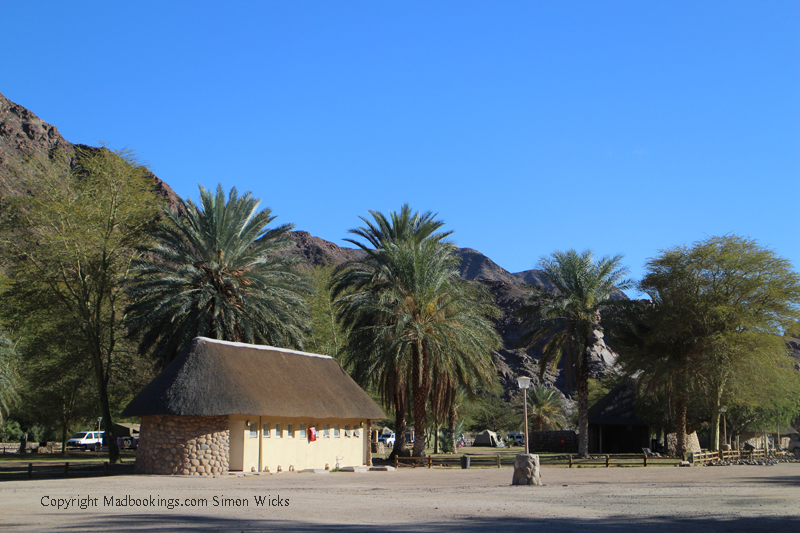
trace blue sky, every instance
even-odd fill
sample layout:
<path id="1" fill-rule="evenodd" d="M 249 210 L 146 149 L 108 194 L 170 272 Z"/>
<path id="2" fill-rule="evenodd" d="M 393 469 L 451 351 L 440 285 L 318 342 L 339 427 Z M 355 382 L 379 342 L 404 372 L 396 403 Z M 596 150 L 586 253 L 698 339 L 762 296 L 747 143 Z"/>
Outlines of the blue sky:
<path id="1" fill-rule="evenodd" d="M 283 221 L 338 244 L 369 210 L 394 211 L 407 201 L 416 209 L 438 211 L 459 246 L 477 249 L 511 272 L 534 268 L 539 258 L 556 250 L 592 248 L 597 254 L 622 254 L 635 277 L 641 277 L 646 259 L 669 247 L 727 233 L 753 237 L 800 267 L 800 2 L 466 2 L 4 2 L 0 50 L 0 92 L 56 126 L 71 142 L 134 148 L 180 196 L 197 198 L 197 185 L 251 190 Z"/>

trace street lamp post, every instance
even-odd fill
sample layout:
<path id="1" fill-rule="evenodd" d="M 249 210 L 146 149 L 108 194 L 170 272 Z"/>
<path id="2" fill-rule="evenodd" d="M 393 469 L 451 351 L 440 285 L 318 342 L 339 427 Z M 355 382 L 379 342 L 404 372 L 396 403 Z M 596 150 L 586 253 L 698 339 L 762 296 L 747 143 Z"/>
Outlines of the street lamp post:
<path id="1" fill-rule="evenodd" d="M 529 436 L 528 427 L 527 404 L 527 389 L 530 387 L 531 379 L 530 377 L 525 377 L 521 376 L 517 378 L 519 387 L 523 390 L 524 400 L 524 410 L 525 432 L 525 454 L 528 455 L 529 453 Z"/>

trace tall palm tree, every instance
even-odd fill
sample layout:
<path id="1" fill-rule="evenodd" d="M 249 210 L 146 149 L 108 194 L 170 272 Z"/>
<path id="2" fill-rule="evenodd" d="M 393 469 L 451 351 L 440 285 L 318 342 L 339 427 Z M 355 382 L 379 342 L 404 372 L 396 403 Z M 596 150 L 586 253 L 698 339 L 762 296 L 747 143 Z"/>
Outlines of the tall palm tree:
<path id="1" fill-rule="evenodd" d="M 532 304 L 521 307 L 520 313 L 529 332 L 522 337 L 521 343 L 527 347 L 541 346 L 540 375 L 544 374 L 548 367 L 555 369 L 563 357 L 568 382 L 577 388 L 579 424 L 579 453 L 583 456 L 588 456 L 588 403 L 589 351 L 593 344 L 596 331 L 600 329 L 600 310 L 618 305 L 619 301 L 612 298 L 615 292 L 633 287 L 635 283 L 625 277 L 629 271 L 620 265 L 622 256 L 604 257 L 596 260 L 590 250 L 579 253 L 574 250 L 563 252 L 558 251 L 540 260 L 539 267 L 554 287 L 554 291 L 536 290 Z"/>
<path id="2" fill-rule="evenodd" d="M 424 455 L 424 433 L 428 404 L 434 380 L 446 376 L 452 384 L 473 379 L 477 374 L 490 381 L 493 376 L 492 350 L 499 346 L 499 337 L 487 317 L 497 315 L 488 293 L 481 284 L 461 281 L 457 270 L 458 262 L 454 245 L 444 240 L 450 233 L 436 233 L 443 223 L 435 220 L 432 213 L 413 213 L 407 204 L 398 213 L 384 214 L 371 212 L 374 222 L 363 219 L 367 226 L 350 231 L 368 241 L 349 240 L 366 252 L 364 258 L 341 265 L 335 271 L 332 292 L 341 320 L 347 331 L 345 363 L 358 368 L 372 368 L 368 378 L 362 370 L 356 374 L 379 386 L 385 400 L 394 393 L 395 399 L 411 394 L 415 429 L 414 456 Z M 404 429 L 396 427 L 398 435 Z"/>
<path id="3" fill-rule="evenodd" d="M 272 229 L 266 227 L 275 219 L 269 208 L 258 211 L 260 201 L 249 192 L 240 197 L 236 189 L 231 189 L 227 200 L 220 184 L 215 194 L 200 186 L 200 206 L 188 200 L 185 215 L 167 210 L 153 233 L 154 244 L 142 250 L 144 258 L 134 263 L 135 279 L 127 291 L 133 302 L 127 309 L 129 327 L 133 335 L 141 334 L 140 351 L 153 350 L 155 356 L 167 362 L 174 358 L 180 349 L 197 335 L 223 340 L 301 348 L 308 317 L 304 296 L 309 290 L 309 285 L 295 270 L 297 259 L 277 253 L 291 245 L 286 235 L 294 226 L 287 223 Z"/>

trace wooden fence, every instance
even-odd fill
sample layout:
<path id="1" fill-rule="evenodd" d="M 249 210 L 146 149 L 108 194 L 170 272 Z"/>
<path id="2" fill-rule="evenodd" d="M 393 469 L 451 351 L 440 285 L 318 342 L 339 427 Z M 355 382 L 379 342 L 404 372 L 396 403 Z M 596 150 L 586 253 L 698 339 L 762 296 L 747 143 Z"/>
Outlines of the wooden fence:
<path id="1" fill-rule="evenodd" d="M 750 451 L 744 450 L 721 450 L 717 452 L 708 452 L 692 453 L 692 462 L 703 464 L 714 461 L 727 461 L 750 460 L 760 458 L 766 458 L 777 453 L 772 451 L 769 455 L 766 449 L 755 449 Z M 782 451 L 776 455 L 786 455 L 786 452 Z"/>
<path id="2" fill-rule="evenodd" d="M 608 455 L 583 459 L 585 458 L 576 458 L 571 455 L 568 456 L 568 464 L 569 468 L 580 466 L 603 466 L 607 468 L 614 466 L 639 466 L 648 467 L 648 459 L 651 459 L 651 464 L 653 464 L 652 457 L 650 458 L 644 454 L 635 454 L 627 456 L 621 455 L 612 457 Z M 663 460 L 658 463 L 664 464 Z M 658 458 L 661 459 L 670 459 L 668 458 Z"/>

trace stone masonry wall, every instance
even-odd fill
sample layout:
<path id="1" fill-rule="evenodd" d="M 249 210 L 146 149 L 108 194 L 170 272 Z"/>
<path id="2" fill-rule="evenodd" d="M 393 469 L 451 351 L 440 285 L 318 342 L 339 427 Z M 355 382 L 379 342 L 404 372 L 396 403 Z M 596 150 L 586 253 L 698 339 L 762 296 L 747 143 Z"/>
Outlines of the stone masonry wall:
<path id="1" fill-rule="evenodd" d="M 230 438 L 228 416 L 194 417 L 159 415 L 141 417 L 140 438 L 136 458 L 136 473 L 148 474 L 209 475 L 227 473 L 229 468 Z"/>

